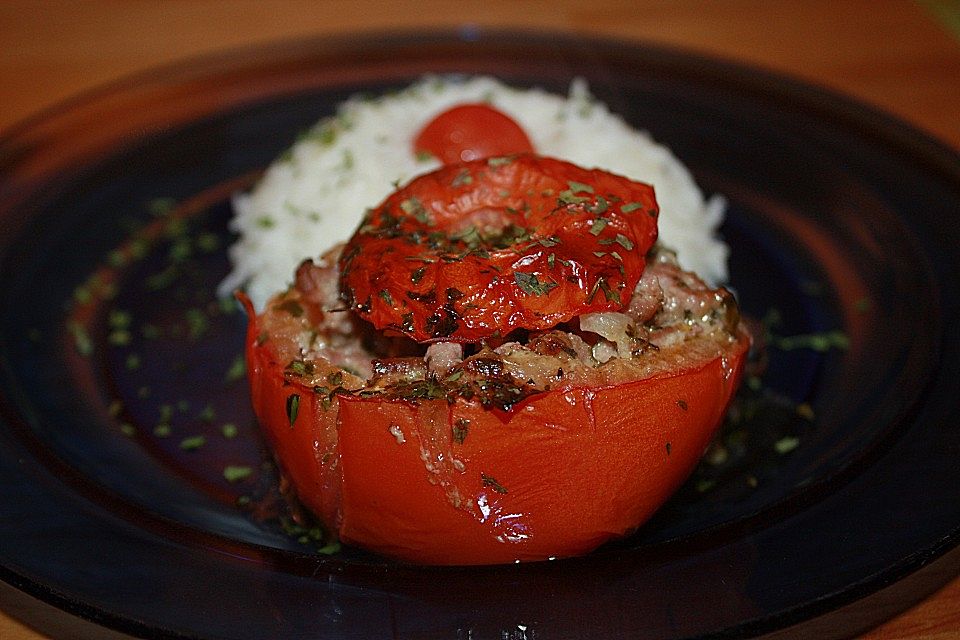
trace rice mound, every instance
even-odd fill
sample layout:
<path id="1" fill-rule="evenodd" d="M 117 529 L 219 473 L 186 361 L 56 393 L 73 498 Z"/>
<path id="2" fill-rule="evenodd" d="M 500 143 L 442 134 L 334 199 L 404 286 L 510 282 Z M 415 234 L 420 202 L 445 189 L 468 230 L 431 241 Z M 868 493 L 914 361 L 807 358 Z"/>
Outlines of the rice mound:
<path id="1" fill-rule="evenodd" d="M 566 98 L 537 89 L 514 89 L 486 75 L 464 79 L 430 76 L 398 92 L 374 98 L 354 97 L 342 104 L 335 115 L 321 120 L 270 166 L 251 192 L 236 195 L 231 228 L 240 238 L 228 251 L 233 269 L 219 287 L 223 296 L 242 286 L 259 310 L 275 292 L 288 288 L 297 265 L 306 258 L 318 256 L 334 244 L 349 239 L 365 211 L 379 204 L 396 186 L 440 166 L 436 160 L 414 157 L 411 140 L 436 115 L 461 102 L 487 102 L 514 119 L 525 131 L 539 154 L 563 159 L 588 168 L 600 168 L 653 185 L 660 206 L 659 235 L 662 244 L 676 251 L 680 264 L 714 285 L 726 281 L 728 249 L 716 234 L 726 205 L 718 195 L 706 200 L 683 164 L 665 147 L 656 143 L 647 133 L 634 130 L 589 93 L 584 80 L 573 80 Z"/>

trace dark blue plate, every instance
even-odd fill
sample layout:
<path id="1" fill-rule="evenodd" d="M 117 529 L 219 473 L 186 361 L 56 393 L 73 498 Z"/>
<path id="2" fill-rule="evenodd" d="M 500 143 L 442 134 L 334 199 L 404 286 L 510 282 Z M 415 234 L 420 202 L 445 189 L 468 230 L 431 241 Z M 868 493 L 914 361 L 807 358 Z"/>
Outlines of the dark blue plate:
<path id="1" fill-rule="evenodd" d="M 315 40 L 214 58 L 150 74 L 89 95 L 22 125 L 0 140 L 0 548 L 0 575 L 9 585 L 78 617 L 127 633 L 150 637 L 225 638 L 423 638 L 738 637 L 773 632 L 843 636 L 863 630 L 920 599 L 957 571 L 960 528 L 960 331 L 960 158 L 897 121 L 840 97 L 776 76 L 701 57 L 633 44 L 542 34 L 469 32 Z M 571 78 L 583 75 L 601 100 L 677 152 L 707 191 L 723 193 L 730 200 L 725 235 L 733 249 L 732 282 L 748 316 L 766 320 L 770 343 L 712 456 L 655 519 L 630 538 L 579 559 L 483 568 L 434 568 L 403 565 L 354 550 L 319 554 L 308 533 L 291 528 L 275 494 L 276 476 L 252 418 L 238 361 L 245 318 L 212 291 L 227 269 L 229 194 L 243 188 L 304 129 L 353 92 L 380 92 L 406 85 L 424 73 L 493 73 L 509 83 L 564 92 Z"/>

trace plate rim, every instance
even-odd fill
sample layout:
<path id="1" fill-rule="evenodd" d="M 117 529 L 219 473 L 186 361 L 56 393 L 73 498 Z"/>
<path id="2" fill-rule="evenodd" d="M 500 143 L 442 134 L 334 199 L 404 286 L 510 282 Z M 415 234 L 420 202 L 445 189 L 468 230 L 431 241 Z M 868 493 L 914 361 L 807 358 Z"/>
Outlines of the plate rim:
<path id="1" fill-rule="evenodd" d="M 583 46 L 627 46 L 635 53 L 653 54 L 687 63 L 695 62 L 736 74 L 735 83 L 753 86 L 775 84 L 775 89 L 766 86 L 765 91 L 803 98 L 805 105 L 830 113 L 834 121 L 839 114 L 844 126 L 854 126 L 888 146 L 892 143 L 915 159 L 922 159 L 927 167 L 960 184 L 960 156 L 948 146 L 902 120 L 849 97 L 793 78 L 781 73 L 676 48 L 616 38 L 536 30 L 535 35 L 545 41 L 575 42 Z M 242 67 L 244 62 L 263 55 L 268 60 L 279 51 L 289 51 L 290 40 L 227 50 L 180 60 L 136 73 L 88 90 L 46 108 L 0 132 L 0 152 L 35 128 L 68 114 L 79 106 L 119 95 L 144 83 L 164 83 L 176 78 L 179 73 L 198 64 L 208 73 L 222 65 Z M 466 38 L 460 29 L 367 32 L 339 37 L 310 37 L 293 39 L 293 44 L 297 49 L 309 48 L 319 42 L 328 47 L 336 48 L 356 38 L 382 37 L 388 46 L 395 41 L 441 40 L 489 42 L 504 38 L 530 38 L 530 30 L 500 29 L 483 30 Z M 960 526 L 935 548 L 916 555 L 898 569 L 899 579 L 929 565 L 935 560 L 949 554 L 960 542 Z M 8 567 L 0 565 L 0 578 L 29 593 L 29 578 L 10 571 Z M 844 602 L 841 594 L 833 594 L 834 604 L 849 604 L 888 585 L 873 582 L 874 589 L 870 590 L 866 584 L 860 585 L 866 592 Z M 85 603 L 69 602 L 79 617 L 95 620 L 99 617 L 95 607 L 88 611 L 83 610 Z M 237 52 L 244 54 L 238 63 Z M 884 582 L 893 576 L 887 575 L 880 582 Z M 44 585 L 34 585 L 40 592 Z"/>

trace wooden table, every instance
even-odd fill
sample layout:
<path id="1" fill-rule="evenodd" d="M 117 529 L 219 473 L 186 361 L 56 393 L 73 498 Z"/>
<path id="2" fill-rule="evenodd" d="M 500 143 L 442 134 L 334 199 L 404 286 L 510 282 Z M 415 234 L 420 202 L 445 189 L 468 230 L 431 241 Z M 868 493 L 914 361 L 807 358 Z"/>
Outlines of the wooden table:
<path id="1" fill-rule="evenodd" d="M 538 27 L 592 35 L 600 34 L 673 45 L 782 72 L 847 94 L 888 111 L 960 151 L 960 1 L 824 0 L 729 0 L 721 2 L 622 0 L 534 0 L 522 3 L 509 0 L 411 1 L 385 3 L 362 0 L 341 3 L 310 0 L 263 2 L 257 0 L 162 2 L 89 0 L 85 2 L 4 0 L 0 7 L 0 133 L 27 116 L 86 89 L 150 67 L 209 52 L 289 38 L 352 31 L 475 24 L 483 26 Z M 909 638 L 941 639 L 960 638 L 960 581 L 959 577 L 926 600 L 864 636 L 872 640 Z M 44 637 L 0 611 L 0 637 L 4 640 L 36 640 Z"/>

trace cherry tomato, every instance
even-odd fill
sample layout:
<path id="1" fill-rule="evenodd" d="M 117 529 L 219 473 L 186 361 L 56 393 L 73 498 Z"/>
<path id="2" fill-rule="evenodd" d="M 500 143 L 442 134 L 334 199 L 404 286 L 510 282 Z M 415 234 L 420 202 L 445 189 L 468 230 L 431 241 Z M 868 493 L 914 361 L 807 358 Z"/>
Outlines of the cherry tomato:
<path id="1" fill-rule="evenodd" d="M 740 377 L 749 339 L 742 334 L 707 357 L 673 354 L 673 367 L 645 378 L 614 381 L 604 385 L 556 388 L 531 395 L 508 412 L 487 410 L 475 398 L 400 400 L 360 393 L 321 394 L 297 378 L 277 356 L 270 340 L 262 341 L 260 321 L 247 304 L 250 315 L 246 349 L 254 410 L 300 500 L 346 542 L 411 562 L 437 564 L 488 564 L 578 555 L 633 531 L 667 500 L 694 468 L 718 425 Z"/>
<path id="2" fill-rule="evenodd" d="M 560 160 L 528 155 L 451 164 L 422 176 L 390 195 L 381 205 L 369 213 L 344 250 L 340 261 L 342 294 L 349 307 L 378 329 L 403 333 L 420 342 L 443 341 L 474 342 L 508 334 L 515 329 L 545 330 L 587 312 L 620 310 L 627 305 L 644 268 L 646 254 L 656 240 L 658 207 L 651 186 L 599 170 L 588 170 Z"/>
<path id="3" fill-rule="evenodd" d="M 414 140 L 414 153 L 429 153 L 445 164 L 520 153 L 531 153 L 535 150 L 523 129 L 508 116 L 486 104 L 463 104 L 452 108 L 438 115 L 421 130 Z"/>

